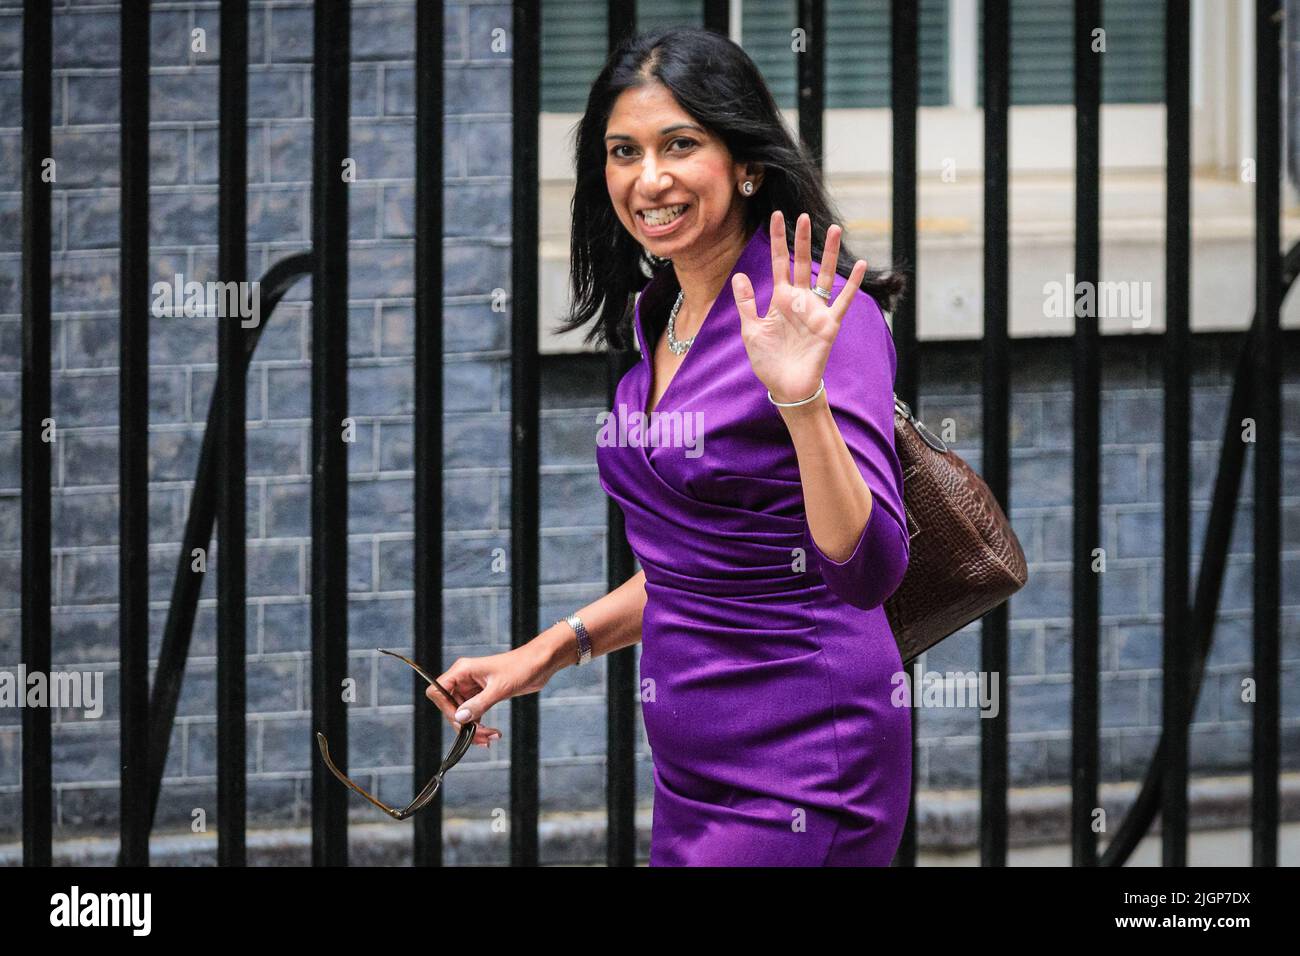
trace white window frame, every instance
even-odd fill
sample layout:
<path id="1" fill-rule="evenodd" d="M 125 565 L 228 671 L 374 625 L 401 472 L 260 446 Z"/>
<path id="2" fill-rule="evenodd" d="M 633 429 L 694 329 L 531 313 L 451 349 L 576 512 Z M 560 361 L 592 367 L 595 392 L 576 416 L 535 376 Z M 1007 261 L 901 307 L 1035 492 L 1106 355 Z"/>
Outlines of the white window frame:
<path id="1" fill-rule="evenodd" d="M 1242 160 L 1254 154 L 1254 11 L 1250 0 L 1192 0 L 1192 156 L 1196 176 L 1222 181 L 1239 179 Z M 949 0 L 949 105 L 918 110 L 918 175 L 923 190 L 938 180 L 946 162 L 951 162 L 963 180 L 981 182 L 983 174 L 983 114 L 977 106 L 976 0 Z M 561 314 L 567 295 L 568 222 L 545 220 L 567 214 L 573 187 L 570 138 L 579 114 L 542 113 L 540 146 L 543 208 L 542 277 L 542 316 Z M 887 189 L 891 171 L 891 114 L 888 108 L 827 109 L 824 167 L 830 181 Z M 1065 105 L 1016 106 L 1010 110 L 1009 164 L 1011 176 L 1069 176 L 1074 168 L 1074 107 Z M 1165 110 L 1163 104 L 1111 104 L 1101 106 L 1103 177 L 1159 174 L 1165 165 Z M 930 269 L 920 305 L 919 335 L 923 339 L 977 338 L 981 333 L 980 277 L 966 267 L 958 278 L 939 277 L 927 261 L 945 254 L 925 248 L 935 239 L 922 235 L 922 270 Z M 1221 267 L 1222 248 L 1199 252 L 1194 228 L 1194 329 L 1243 329 L 1249 317 L 1250 290 L 1224 290 L 1223 275 L 1209 275 L 1203 260 Z M 1020 303 L 1013 303 L 1013 336 L 1070 334 L 1073 320 L 1039 319 Z M 543 353 L 582 352 L 581 333 L 553 336 L 542 319 L 541 348 Z M 741 0 L 730 0 L 730 36 L 739 42 L 743 28 Z M 1249 277 L 1253 261 L 1249 254 L 1240 262 L 1239 238 L 1233 249 L 1231 270 Z M 1103 237 L 1103 271 L 1124 254 L 1119 241 L 1111 249 Z M 1299 297 L 1283 314 L 1287 328 L 1300 324 Z M 1300 221 L 1283 219 L 1284 241 L 1300 236 Z M 1298 195 L 1284 176 L 1283 204 L 1294 209 Z M 791 109 L 783 114 L 791 131 L 797 133 L 797 113 Z M 1013 290 L 1017 283 L 1017 247 L 1013 236 Z M 1163 277 L 1152 275 L 1159 299 L 1163 302 Z M 1103 321 L 1104 332 L 1125 331 Z M 888 228 L 882 223 L 870 226 L 875 235 Z M 1148 330 L 1159 331 L 1162 320 Z"/>

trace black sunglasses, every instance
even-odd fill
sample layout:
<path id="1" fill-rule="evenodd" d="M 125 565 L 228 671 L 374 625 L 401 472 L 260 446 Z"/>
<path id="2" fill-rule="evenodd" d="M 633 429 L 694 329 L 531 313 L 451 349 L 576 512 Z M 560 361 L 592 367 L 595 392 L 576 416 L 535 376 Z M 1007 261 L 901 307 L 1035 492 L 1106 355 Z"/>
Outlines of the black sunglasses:
<path id="1" fill-rule="evenodd" d="M 463 724 L 454 743 L 434 776 L 405 808 L 399 810 L 387 805 L 372 795 L 339 770 L 330 757 L 327 739 L 321 732 L 315 733 L 319 749 L 326 765 L 337 778 L 358 794 L 396 820 L 406 819 L 425 807 L 433 798 L 439 789 L 444 776 L 467 752 L 473 740 L 477 726 L 474 721 Z M 461 704 L 427 672 L 412 660 L 392 651 L 376 648 L 382 653 L 396 658 L 404 662 L 418 673 L 457 707 Z"/>

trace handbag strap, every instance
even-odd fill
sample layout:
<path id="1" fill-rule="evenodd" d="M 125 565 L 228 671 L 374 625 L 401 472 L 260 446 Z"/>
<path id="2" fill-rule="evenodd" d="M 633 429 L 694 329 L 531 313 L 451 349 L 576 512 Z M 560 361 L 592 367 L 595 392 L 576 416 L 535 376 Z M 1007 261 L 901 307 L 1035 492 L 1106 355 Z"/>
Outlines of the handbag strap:
<path id="1" fill-rule="evenodd" d="M 916 418 L 908 404 L 894 392 L 895 409 L 901 412 L 924 442 L 940 454 L 946 454 L 949 449 L 945 442 L 926 427 L 920 419 Z"/>
<path id="2" fill-rule="evenodd" d="M 926 443 L 940 453 L 947 453 L 948 448 L 945 442 L 926 427 L 922 421 L 916 418 L 910 406 L 894 392 L 895 408 L 900 411 Z M 893 342 L 892 326 L 889 321 L 884 319 L 884 310 L 881 309 L 882 319 Z"/>

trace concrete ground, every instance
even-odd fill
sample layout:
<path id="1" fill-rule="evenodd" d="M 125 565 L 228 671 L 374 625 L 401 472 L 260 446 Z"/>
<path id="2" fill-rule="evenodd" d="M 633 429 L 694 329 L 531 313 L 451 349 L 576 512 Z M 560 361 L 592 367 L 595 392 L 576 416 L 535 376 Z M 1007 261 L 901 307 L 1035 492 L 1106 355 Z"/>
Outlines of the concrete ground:
<path id="1" fill-rule="evenodd" d="M 1250 866 L 1251 833 L 1247 827 L 1220 830 L 1195 831 L 1188 835 L 1188 866 Z M 1008 851 L 1008 866 L 1070 866 L 1070 847 L 1067 843 L 1041 846 L 1013 848 Z M 1289 823 L 1279 827 L 1279 866 L 1300 866 L 1300 823 Z M 956 853 L 940 852 L 922 852 L 918 854 L 918 866 L 979 866 L 979 855 L 977 850 Z M 1161 844 L 1159 834 L 1142 839 L 1126 866 L 1160 867 Z"/>
<path id="2" fill-rule="evenodd" d="M 1250 777 L 1193 777 L 1189 789 L 1189 866 L 1250 866 Z M 1007 857 L 1009 866 L 1069 866 L 1070 790 L 1060 786 L 1013 789 L 1007 798 L 1011 844 Z M 979 866 L 980 819 L 978 791 L 921 792 L 917 795 L 919 866 Z M 547 865 L 603 865 L 606 815 L 601 812 L 544 815 L 540 822 L 541 857 Z M 354 865 L 402 866 L 410 864 L 413 822 L 381 822 L 358 805 L 349 828 L 349 860 Z M 444 821 L 444 862 L 449 865 L 504 865 L 508 860 L 508 834 L 482 819 L 449 818 Z M 253 865 L 307 865 L 310 860 L 310 829 L 249 830 L 248 858 Z M 204 833 L 157 834 L 151 841 L 153 866 L 206 866 L 215 863 L 217 836 L 215 830 Z M 1300 866 L 1300 773 L 1284 773 L 1281 778 L 1281 825 L 1279 831 L 1279 864 L 1285 866 Z M 56 841 L 55 858 L 58 865 L 113 866 L 119 846 L 115 833 Z M 1136 783 L 1102 785 L 1100 799 L 1111 826 L 1119 826 L 1138 792 Z M 1161 866 L 1158 816 L 1126 866 Z M 648 858 L 652 810 L 644 805 L 637 810 L 638 858 L 642 866 Z M 21 866 L 21 843 L 0 844 L 0 866 Z"/>

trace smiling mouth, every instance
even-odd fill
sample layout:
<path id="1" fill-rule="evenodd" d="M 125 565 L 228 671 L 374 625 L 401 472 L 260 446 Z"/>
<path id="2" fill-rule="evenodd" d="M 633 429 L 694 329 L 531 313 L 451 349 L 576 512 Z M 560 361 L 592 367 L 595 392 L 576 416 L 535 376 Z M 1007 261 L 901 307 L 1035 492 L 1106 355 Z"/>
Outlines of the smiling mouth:
<path id="1" fill-rule="evenodd" d="M 651 227 L 660 227 L 670 224 L 683 215 L 690 205 L 683 203 L 670 206 L 646 210 L 638 210 L 636 214 L 647 225 Z"/>

